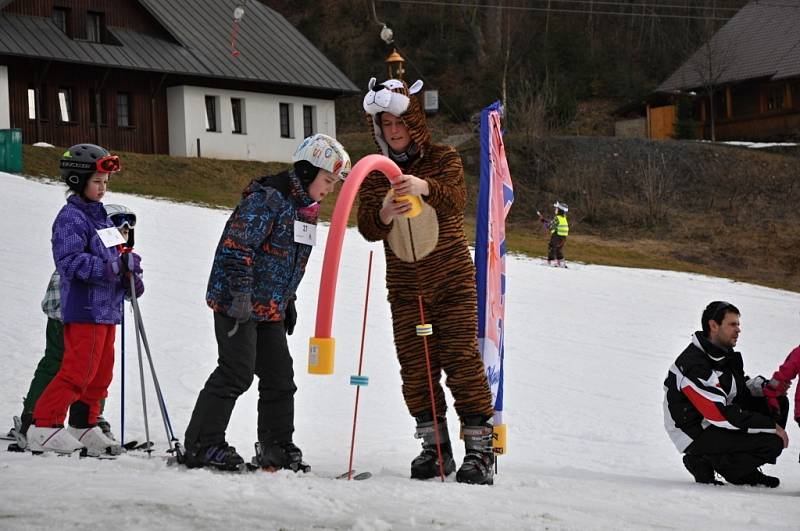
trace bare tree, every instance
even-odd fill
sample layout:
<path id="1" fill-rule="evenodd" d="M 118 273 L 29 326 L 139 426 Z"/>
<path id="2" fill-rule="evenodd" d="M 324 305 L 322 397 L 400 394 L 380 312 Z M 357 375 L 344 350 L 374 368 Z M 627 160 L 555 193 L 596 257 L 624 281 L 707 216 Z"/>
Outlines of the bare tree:
<path id="1" fill-rule="evenodd" d="M 659 157 L 648 153 L 647 160 L 640 163 L 639 172 L 639 187 L 646 211 L 646 224 L 651 227 L 655 226 L 667 217 L 667 206 L 675 188 L 675 178 L 674 171 L 666 160 L 663 154 Z"/>
<path id="2" fill-rule="evenodd" d="M 708 100 L 709 119 L 711 140 L 716 142 L 716 123 L 715 94 L 720 85 L 721 80 L 726 76 L 734 62 L 734 47 L 732 42 L 719 33 L 715 34 L 716 24 L 713 19 L 717 15 L 715 10 L 710 11 L 712 19 L 705 21 L 705 39 L 703 43 L 690 60 L 691 68 L 703 88 Z M 716 1 L 711 6 L 716 7 Z"/>

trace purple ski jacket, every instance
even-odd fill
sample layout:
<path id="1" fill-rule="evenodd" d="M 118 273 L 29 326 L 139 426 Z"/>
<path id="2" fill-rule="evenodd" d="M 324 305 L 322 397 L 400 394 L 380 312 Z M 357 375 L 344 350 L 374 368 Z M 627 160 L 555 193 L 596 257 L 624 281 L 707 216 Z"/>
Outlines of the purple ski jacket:
<path id="1" fill-rule="evenodd" d="M 99 229 L 113 227 L 102 203 L 85 201 L 76 194 L 67 198 L 67 203 L 60 211 L 53 224 L 51 244 L 56 268 L 61 277 L 60 293 L 62 319 L 64 323 L 82 323 L 119 324 L 121 320 L 121 307 L 125 291 L 120 276 L 109 282 L 105 275 L 107 262 L 118 259 L 120 254 L 116 247 L 106 248 L 97 233 Z"/>

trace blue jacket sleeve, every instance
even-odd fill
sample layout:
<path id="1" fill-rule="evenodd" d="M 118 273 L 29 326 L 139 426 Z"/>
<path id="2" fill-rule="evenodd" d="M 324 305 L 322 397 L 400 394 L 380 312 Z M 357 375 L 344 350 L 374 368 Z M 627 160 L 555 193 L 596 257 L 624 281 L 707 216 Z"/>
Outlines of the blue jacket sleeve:
<path id="1" fill-rule="evenodd" d="M 220 263 L 230 280 L 231 291 L 236 291 L 252 293 L 254 255 L 271 232 L 274 221 L 274 215 L 264 200 L 263 194 L 253 193 L 243 198 L 233 213 L 229 222 L 220 252 Z"/>

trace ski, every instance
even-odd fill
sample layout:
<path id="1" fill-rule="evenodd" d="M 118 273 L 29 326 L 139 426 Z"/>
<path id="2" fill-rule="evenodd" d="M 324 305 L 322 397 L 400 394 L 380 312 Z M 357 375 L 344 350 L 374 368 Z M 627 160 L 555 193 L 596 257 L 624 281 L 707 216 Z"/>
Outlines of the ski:
<path id="1" fill-rule="evenodd" d="M 358 472 L 353 469 L 351 479 L 358 481 L 368 479 L 372 477 L 372 473 L 367 471 L 363 472 Z M 347 472 L 339 475 L 334 478 L 336 479 L 347 479 L 351 475 Z"/>
<path id="2" fill-rule="evenodd" d="M 125 451 L 145 451 L 152 450 L 154 445 L 153 441 L 140 443 L 138 440 L 131 440 L 122 445 Z"/>
<path id="3" fill-rule="evenodd" d="M 276 473 L 282 470 L 290 470 L 284 469 L 264 468 L 251 462 L 246 462 L 233 469 L 226 469 L 210 466 L 200 468 L 198 469 L 207 470 L 213 473 L 226 474 L 246 474 L 258 472 L 272 473 Z M 309 466 L 308 471 L 302 471 L 301 476 L 307 474 L 311 477 L 316 477 L 326 479 L 334 479 L 339 480 L 348 478 L 348 472 L 335 476 L 321 476 L 311 472 Z M 353 471 L 352 479 L 358 481 L 367 479 L 372 477 L 372 472 L 359 472 Z M 173 467 L 180 465 L 175 456 L 170 456 L 166 458 L 166 466 Z"/>

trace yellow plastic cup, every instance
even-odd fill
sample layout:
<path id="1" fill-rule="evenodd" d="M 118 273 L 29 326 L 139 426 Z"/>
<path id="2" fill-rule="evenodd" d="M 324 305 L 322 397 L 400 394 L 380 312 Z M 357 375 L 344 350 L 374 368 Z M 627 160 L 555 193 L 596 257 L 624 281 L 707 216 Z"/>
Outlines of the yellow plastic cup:
<path id="1" fill-rule="evenodd" d="M 309 374 L 330 375 L 334 374 L 335 344 L 335 338 L 320 338 L 312 337 L 309 341 L 308 370 Z"/>
<path id="2" fill-rule="evenodd" d="M 394 198 L 398 201 L 408 201 L 411 205 L 411 210 L 404 216 L 408 218 L 413 218 L 419 215 L 422 211 L 422 202 L 420 196 L 410 195 L 401 195 Z M 392 195 L 394 195 L 394 189 L 391 190 Z"/>

